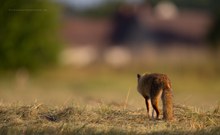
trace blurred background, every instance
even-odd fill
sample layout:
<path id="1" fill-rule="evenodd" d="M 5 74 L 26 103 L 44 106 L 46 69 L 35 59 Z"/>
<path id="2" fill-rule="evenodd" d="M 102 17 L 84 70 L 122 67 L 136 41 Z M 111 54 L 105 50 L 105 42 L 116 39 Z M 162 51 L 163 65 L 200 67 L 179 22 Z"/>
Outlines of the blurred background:
<path id="1" fill-rule="evenodd" d="M 95 106 L 103 103 L 113 105 L 131 108 L 145 108 L 144 99 L 137 93 L 136 86 L 137 81 L 136 76 L 137 73 L 152 73 L 156 72 L 166 74 L 170 77 L 174 91 L 174 99 L 176 104 L 182 104 L 196 106 L 205 109 L 212 107 L 219 104 L 220 94 L 220 19 L 219 1 L 215 0 L 113 0 L 52 0 L 48 1 L 36 0 L 29 1 L 23 0 L 16 2 L 13 0 L 4 0 L 0 6 L 0 86 L 1 104 L 8 103 L 18 103 L 27 104 L 33 102 L 39 102 L 56 105 L 61 104 L 66 105 L 73 104 L 90 105 Z"/>

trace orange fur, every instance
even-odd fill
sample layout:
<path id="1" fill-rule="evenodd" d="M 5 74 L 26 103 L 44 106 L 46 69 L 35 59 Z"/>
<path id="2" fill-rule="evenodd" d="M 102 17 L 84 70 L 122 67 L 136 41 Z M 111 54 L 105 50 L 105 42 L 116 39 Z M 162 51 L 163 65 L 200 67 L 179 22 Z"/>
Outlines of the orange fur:
<path id="1" fill-rule="evenodd" d="M 138 74 L 137 76 L 138 78 L 138 84 L 137 88 L 139 93 L 144 97 L 146 102 L 147 111 L 149 114 L 149 106 L 148 101 L 151 100 L 151 103 L 153 108 L 156 112 L 157 116 L 157 119 L 159 119 L 160 112 L 158 106 L 160 96 L 162 98 L 163 106 L 163 118 L 166 120 L 172 120 L 173 118 L 173 104 L 172 99 L 173 97 L 172 92 L 171 83 L 167 75 L 163 74 L 154 73 L 152 74 L 146 74 L 142 75 L 142 76 Z"/>

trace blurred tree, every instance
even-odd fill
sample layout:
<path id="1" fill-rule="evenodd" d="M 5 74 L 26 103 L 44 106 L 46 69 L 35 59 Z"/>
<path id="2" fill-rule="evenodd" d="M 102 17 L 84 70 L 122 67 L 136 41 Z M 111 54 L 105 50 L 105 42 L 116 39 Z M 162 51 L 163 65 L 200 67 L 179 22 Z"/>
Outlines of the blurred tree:
<path id="1" fill-rule="evenodd" d="M 12 69 L 25 68 L 29 70 L 37 69 L 37 68 L 51 64 L 55 62 L 60 48 L 57 36 L 58 12 L 58 8 L 53 4 L 49 1 L 37 0 L 21 0 L 17 1 L 11 0 L 3 0 L 0 5 L 0 69 Z"/>
<path id="2" fill-rule="evenodd" d="M 208 37 L 208 39 L 211 43 L 211 44 L 215 51 L 216 50 L 217 52 L 217 49 L 220 45 L 220 7 L 219 9 L 220 1 L 218 0 L 212 0 L 210 6 L 210 10 L 211 10 L 214 17 L 214 23 L 210 30 Z"/>

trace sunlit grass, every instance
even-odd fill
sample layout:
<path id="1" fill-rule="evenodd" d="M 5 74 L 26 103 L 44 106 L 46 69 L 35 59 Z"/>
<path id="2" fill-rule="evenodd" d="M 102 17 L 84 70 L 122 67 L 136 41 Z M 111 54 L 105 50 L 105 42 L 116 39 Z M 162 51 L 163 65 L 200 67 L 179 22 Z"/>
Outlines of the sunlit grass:
<path id="1" fill-rule="evenodd" d="M 0 83 L 0 90 L 1 94 L 0 109 L 0 134 L 147 134 L 220 134 L 220 129 L 219 125 L 220 117 L 219 110 L 220 80 L 219 69 L 211 63 L 199 65 L 195 64 L 187 65 L 165 65 L 161 64 L 155 65 L 130 65 L 127 67 L 116 69 L 103 65 L 99 64 L 84 68 L 62 67 L 40 71 L 37 73 L 28 74 L 8 73 L 1 74 Z M 175 120 L 172 122 L 150 120 L 147 118 L 144 100 L 136 89 L 136 74 L 146 72 L 158 72 L 167 74 L 171 80 L 174 92 L 175 116 Z"/>
<path id="2" fill-rule="evenodd" d="M 145 109 L 137 109 L 133 110 L 125 109 L 119 106 L 102 104 L 98 107 L 88 106 L 80 106 L 76 104 L 69 106 L 48 106 L 43 104 L 35 103 L 36 104 L 26 105 L 15 104 L 1 105 L 0 108 L 0 133 L 3 134 L 147 134 L 145 133 L 152 134 L 220 134 L 220 129 L 219 125 L 220 119 L 219 108 L 206 112 L 196 111 L 182 105 L 175 105 L 174 109 L 175 115 L 175 120 L 171 122 L 167 122 L 162 120 L 152 120 L 147 117 Z"/>

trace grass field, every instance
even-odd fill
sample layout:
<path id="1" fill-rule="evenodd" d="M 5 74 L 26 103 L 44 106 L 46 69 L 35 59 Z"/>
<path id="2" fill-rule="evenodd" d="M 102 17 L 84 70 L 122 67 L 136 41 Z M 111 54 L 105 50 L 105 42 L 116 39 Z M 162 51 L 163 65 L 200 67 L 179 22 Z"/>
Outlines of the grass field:
<path id="1" fill-rule="evenodd" d="M 53 69 L 44 70 L 33 74 L 29 74 L 24 71 L 20 71 L 16 73 L 3 73 L 0 79 L 0 91 L 1 95 L 0 110 L 0 134 L 93 134 L 184 134 L 220 134 L 220 106 L 219 108 L 220 83 L 219 66 L 209 62 L 210 63 L 192 64 L 182 64 L 174 65 L 170 64 L 133 66 L 126 68 L 113 69 L 102 65 L 96 65 L 86 68 L 60 67 Z M 167 74 L 171 79 L 174 92 L 174 104 L 175 120 L 171 122 L 166 122 L 162 120 L 151 120 L 147 118 L 144 100 L 137 92 L 136 87 L 136 73 L 143 73 L 146 72 L 159 72 Z"/>
<path id="2" fill-rule="evenodd" d="M 72 105 L 74 106 L 58 106 L 54 107 L 48 106 L 41 104 L 36 103 L 31 105 L 21 105 L 17 104 L 3 105 L 0 106 L 0 134 L 60 134 L 147 134 L 183 134 L 194 134 L 198 135 L 207 134 L 213 134 L 217 135 L 220 134 L 220 109 L 218 105 L 214 110 L 206 112 L 202 112 L 197 110 L 180 105 L 175 105 L 174 111 L 175 113 L 175 120 L 171 122 L 166 122 L 162 120 L 151 120 L 147 118 L 145 109 L 134 109 L 136 110 L 123 109 L 123 107 L 112 105 L 106 105 L 102 104 L 98 107 Z"/>

